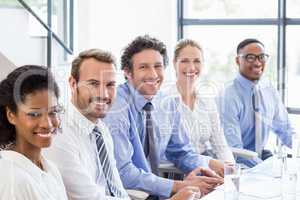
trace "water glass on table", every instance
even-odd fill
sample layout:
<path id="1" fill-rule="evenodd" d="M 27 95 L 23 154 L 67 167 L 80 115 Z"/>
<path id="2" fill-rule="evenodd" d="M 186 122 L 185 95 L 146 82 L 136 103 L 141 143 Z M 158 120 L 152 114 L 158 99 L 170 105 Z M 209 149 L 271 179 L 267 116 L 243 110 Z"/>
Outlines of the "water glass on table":
<path id="1" fill-rule="evenodd" d="M 224 200 L 238 200 L 239 198 L 240 181 L 241 171 L 241 165 L 239 164 L 235 164 L 231 163 L 229 164 L 225 164 L 224 167 Z"/>
<path id="2" fill-rule="evenodd" d="M 283 168 L 281 180 L 281 194 L 282 200 L 296 200 L 297 192 L 297 181 L 298 177 L 297 170 L 296 160 L 292 158 L 293 159 L 286 159 L 284 165 L 285 167 Z"/>

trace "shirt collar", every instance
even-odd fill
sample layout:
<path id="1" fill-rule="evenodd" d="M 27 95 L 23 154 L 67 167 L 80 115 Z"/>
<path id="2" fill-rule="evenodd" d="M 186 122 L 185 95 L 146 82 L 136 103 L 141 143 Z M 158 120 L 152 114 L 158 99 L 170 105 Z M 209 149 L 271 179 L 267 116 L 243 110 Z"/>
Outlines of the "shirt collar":
<path id="1" fill-rule="evenodd" d="M 126 82 L 125 84 L 128 86 L 130 94 L 130 98 L 134 99 L 133 100 L 133 102 L 138 111 L 142 111 L 145 104 L 149 102 L 151 102 L 153 106 L 153 109 L 155 109 L 155 103 L 154 99 L 156 98 L 156 94 L 151 100 L 145 99 L 145 97 L 139 93 L 140 92 L 136 90 L 130 83 Z"/>
<path id="2" fill-rule="evenodd" d="M 81 114 L 77 108 L 72 104 L 74 103 L 69 103 L 67 111 L 67 117 L 66 115 L 67 120 L 71 120 L 68 122 L 73 126 L 77 128 L 83 133 L 88 135 L 92 133 L 93 131 L 93 130 L 98 123 L 99 122 L 95 123 L 86 118 L 85 116 Z M 99 119 L 98 121 L 100 121 Z"/>
<path id="3" fill-rule="evenodd" d="M 242 87 L 248 90 L 252 90 L 255 86 L 259 87 L 260 83 L 260 81 L 251 81 L 249 80 L 239 73 L 237 76 L 236 80 L 239 82 Z"/>

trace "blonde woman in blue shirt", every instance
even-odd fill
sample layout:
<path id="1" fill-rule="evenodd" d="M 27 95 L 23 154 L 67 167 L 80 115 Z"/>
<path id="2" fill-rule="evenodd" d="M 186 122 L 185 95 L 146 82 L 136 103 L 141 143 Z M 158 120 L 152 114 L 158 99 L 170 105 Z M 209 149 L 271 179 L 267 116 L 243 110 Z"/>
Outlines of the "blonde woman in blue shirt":
<path id="1" fill-rule="evenodd" d="M 189 39 L 183 39 L 178 42 L 175 48 L 173 63 L 175 68 L 177 80 L 176 79 L 176 84 L 172 84 L 166 87 L 166 91 L 171 96 L 176 98 L 179 104 L 178 109 L 182 117 L 181 122 L 186 130 L 191 141 L 196 151 L 200 154 L 209 155 L 220 160 L 228 162 L 234 162 L 234 158 L 232 153 L 226 142 L 224 134 L 221 127 L 215 99 L 210 93 L 207 87 L 205 87 L 206 83 L 199 82 L 199 77 L 201 74 L 203 66 L 203 51 L 201 46 L 196 41 Z"/>

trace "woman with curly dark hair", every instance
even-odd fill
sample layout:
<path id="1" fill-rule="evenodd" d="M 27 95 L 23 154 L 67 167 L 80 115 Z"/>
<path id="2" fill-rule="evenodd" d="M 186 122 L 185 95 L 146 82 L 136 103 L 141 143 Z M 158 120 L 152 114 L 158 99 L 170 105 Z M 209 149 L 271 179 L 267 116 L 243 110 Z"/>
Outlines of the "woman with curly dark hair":
<path id="1" fill-rule="evenodd" d="M 30 200 L 40 200 L 49 199 L 53 200 L 60 199 L 64 200 L 67 199 L 65 189 L 60 175 L 56 167 L 42 156 L 42 149 L 47 147 L 51 144 L 52 136 L 57 133 L 59 125 L 59 114 L 62 110 L 58 103 L 59 91 L 56 83 L 49 70 L 41 66 L 27 65 L 18 68 L 11 72 L 5 79 L 0 82 L 0 147 L 2 148 L 0 152 L 0 175 L 1 179 L 0 183 L 1 199 Z"/>

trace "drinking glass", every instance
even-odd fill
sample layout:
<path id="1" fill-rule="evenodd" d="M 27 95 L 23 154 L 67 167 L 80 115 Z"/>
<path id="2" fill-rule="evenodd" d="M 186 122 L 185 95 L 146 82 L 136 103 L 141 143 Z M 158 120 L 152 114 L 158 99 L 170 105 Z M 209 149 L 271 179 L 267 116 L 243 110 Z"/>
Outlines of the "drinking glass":
<path id="1" fill-rule="evenodd" d="M 225 164 L 224 169 L 224 200 L 238 200 L 239 198 L 240 179 L 241 171 L 241 165 L 239 164 Z"/>

